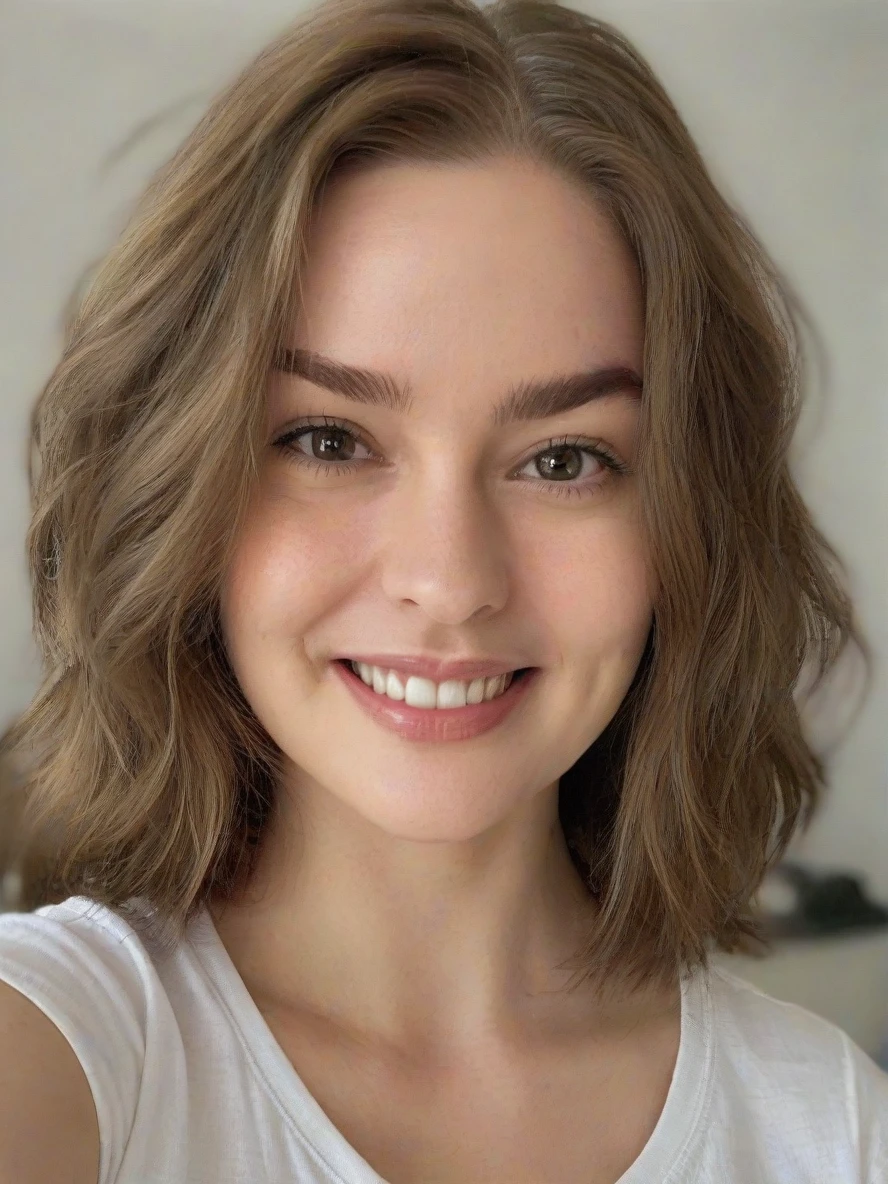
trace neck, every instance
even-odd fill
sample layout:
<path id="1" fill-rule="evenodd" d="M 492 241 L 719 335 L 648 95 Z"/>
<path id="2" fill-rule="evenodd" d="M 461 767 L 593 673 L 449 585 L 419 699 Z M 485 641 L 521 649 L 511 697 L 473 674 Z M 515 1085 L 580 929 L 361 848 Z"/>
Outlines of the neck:
<path id="1" fill-rule="evenodd" d="M 596 907 L 572 862 L 557 818 L 557 785 L 524 804 L 522 815 L 490 834 L 462 843 L 404 841 L 383 833 L 329 797 L 300 796 L 299 828 L 278 813 L 269 821 L 252 882 L 238 899 L 212 902 L 211 909 L 219 934 L 252 996 L 267 1007 L 325 1018 L 350 1034 L 391 1047 L 424 1048 L 432 1054 L 472 1047 L 481 1039 L 513 1044 L 543 1029 L 611 1022 L 621 1009 L 591 1003 L 589 991 L 566 992 L 573 970 L 562 965 L 577 953 Z"/>

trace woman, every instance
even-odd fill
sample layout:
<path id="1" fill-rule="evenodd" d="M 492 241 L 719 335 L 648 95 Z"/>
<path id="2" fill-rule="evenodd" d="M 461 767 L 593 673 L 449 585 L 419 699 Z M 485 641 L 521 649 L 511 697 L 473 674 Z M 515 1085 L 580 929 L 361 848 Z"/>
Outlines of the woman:
<path id="1" fill-rule="evenodd" d="M 541 0 L 362 0 L 321 6 L 268 47 L 214 105 L 155 184 L 83 299 L 32 425 L 40 465 L 29 542 L 37 630 L 49 670 L 40 694 L 5 740 L 28 793 L 20 849 L 42 851 L 41 908 L 0 918 L 2 1181 L 282 1181 L 621 1184 L 689 1181 L 876 1182 L 888 1171 L 888 1078 L 836 1027 L 710 966 L 709 953 L 755 942 L 754 891 L 819 799 L 824 769 L 805 741 L 793 692 L 812 658 L 826 671 L 858 627 L 786 464 L 798 403 L 795 324 L 786 292 L 754 238 L 717 193 L 675 110 L 639 55 L 613 28 Z"/>

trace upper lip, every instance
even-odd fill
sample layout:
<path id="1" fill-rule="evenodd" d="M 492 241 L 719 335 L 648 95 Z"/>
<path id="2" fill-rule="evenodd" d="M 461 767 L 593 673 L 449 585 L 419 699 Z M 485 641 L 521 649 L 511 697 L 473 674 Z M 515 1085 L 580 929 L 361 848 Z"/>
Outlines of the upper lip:
<path id="1" fill-rule="evenodd" d="M 342 654 L 340 658 L 376 666 L 386 670 L 394 670 L 400 673 L 426 678 L 436 682 L 451 680 L 470 681 L 477 678 L 501 675 L 523 668 L 520 663 L 508 659 L 486 658 L 475 659 L 471 658 L 447 660 L 417 655 L 375 654 Z"/>

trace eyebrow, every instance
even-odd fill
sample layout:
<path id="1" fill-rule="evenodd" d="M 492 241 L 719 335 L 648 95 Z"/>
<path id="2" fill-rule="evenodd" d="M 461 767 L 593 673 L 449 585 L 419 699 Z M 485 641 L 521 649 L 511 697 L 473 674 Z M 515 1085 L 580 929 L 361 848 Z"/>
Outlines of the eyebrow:
<path id="1" fill-rule="evenodd" d="M 542 419 L 565 413 L 603 397 L 615 395 L 636 399 L 641 396 L 643 385 L 641 378 L 633 369 L 625 366 L 611 366 L 543 380 L 527 380 L 512 388 L 494 409 L 493 421 L 496 426 Z M 379 406 L 403 414 L 410 410 L 413 401 L 409 389 L 400 386 L 390 374 L 344 364 L 309 350 L 282 348 L 276 355 L 275 368 L 306 380 L 361 403 Z"/>

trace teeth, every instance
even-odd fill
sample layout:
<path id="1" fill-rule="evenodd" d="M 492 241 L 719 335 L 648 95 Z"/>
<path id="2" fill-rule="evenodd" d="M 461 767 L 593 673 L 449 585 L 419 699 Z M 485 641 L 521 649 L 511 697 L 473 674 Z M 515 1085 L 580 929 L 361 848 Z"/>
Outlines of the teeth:
<path id="1" fill-rule="evenodd" d="M 368 686 L 372 686 L 376 693 L 415 707 L 430 709 L 452 708 L 475 704 L 497 697 L 507 689 L 511 682 L 514 672 L 470 681 L 450 680 L 438 684 L 431 680 L 411 675 L 404 683 L 396 672 L 363 663 L 351 662 L 351 666 Z"/>

